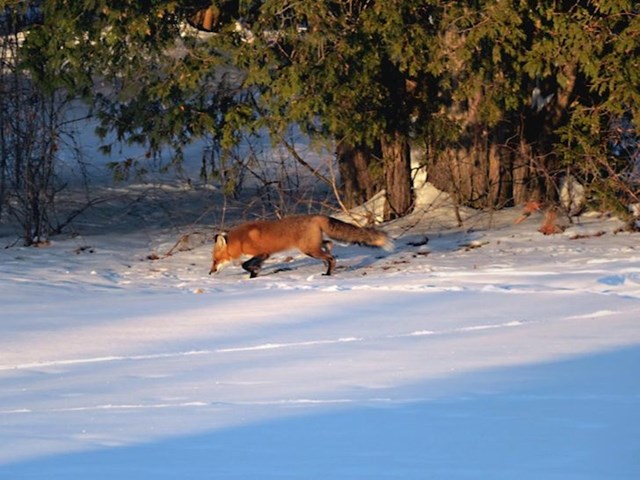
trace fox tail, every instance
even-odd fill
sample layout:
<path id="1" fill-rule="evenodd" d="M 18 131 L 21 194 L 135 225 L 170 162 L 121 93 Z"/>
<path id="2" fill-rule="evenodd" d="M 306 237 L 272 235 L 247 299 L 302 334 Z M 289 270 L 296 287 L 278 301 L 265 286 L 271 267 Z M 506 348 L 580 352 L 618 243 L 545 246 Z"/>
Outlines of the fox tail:
<path id="1" fill-rule="evenodd" d="M 326 221 L 322 227 L 323 232 L 329 237 L 335 240 L 349 243 L 360 244 L 375 247 L 379 247 L 391 252 L 394 248 L 393 240 L 384 232 L 372 227 L 359 227 L 331 217 L 325 217 Z"/>

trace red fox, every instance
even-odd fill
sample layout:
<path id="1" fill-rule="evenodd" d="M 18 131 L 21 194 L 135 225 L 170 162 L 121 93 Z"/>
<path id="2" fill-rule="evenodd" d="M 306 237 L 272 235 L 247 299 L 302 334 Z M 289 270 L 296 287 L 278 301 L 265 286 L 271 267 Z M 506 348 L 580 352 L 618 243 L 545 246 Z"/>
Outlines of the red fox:
<path id="1" fill-rule="evenodd" d="M 263 263 L 271 254 L 294 248 L 309 256 L 323 261 L 327 267 L 325 275 L 332 275 L 336 262 L 331 252 L 332 242 L 325 240 L 323 234 L 334 240 L 377 247 L 389 250 L 393 249 L 393 243 L 386 233 L 371 227 L 358 227 L 331 217 L 320 215 L 298 215 L 270 221 L 255 221 L 242 224 L 234 228 L 226 234 L 216 235 L 212 255 L 213 262 L 209 274 L 217 272 L 227 263 L 245 256 L 251 257 L 241 265 L 250 274 L 250 278 L 254 278 L 259 274 Z"/>

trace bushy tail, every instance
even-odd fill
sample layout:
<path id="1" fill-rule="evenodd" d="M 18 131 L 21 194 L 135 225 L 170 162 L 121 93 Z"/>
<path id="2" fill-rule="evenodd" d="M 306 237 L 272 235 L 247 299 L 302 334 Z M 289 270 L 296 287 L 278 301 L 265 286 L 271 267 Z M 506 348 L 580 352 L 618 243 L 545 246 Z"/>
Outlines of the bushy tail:
<path id="1" fill-rule="evenodd" d="M 378 247 L 388 251 L 392 251 L 394 247 L 392 239 L 383 231 L 370 227 L 359 227 L 339 220 L 331 217 L 323 217 L 327 222 L 323 222 L 322 229 L 327 236 L 335 240 L 350 243 L 368 245 L 366 246 Z"/>

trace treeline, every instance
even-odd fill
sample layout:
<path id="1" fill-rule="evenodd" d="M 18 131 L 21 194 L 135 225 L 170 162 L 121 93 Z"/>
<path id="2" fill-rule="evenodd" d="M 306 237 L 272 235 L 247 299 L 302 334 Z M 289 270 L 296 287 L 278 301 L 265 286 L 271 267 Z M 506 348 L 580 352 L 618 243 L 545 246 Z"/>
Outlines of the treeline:
<path id="1" fill-rule="evenodd" d="M 221 159 L 247 133 L 268 130 L 274 142 L 282 140 L 293 124 L 317 141 L 334 144 L 341 175 L 341 192 L 346 205 L 361 203 L 382 190 L 386 191 L 386 219 L 405 215 L 412 210 L 411 151 L 419 148 L 430 182 L 454 195 L 458 203 L 483 208 L 499 208 L 528 201 L 557 202 L 561 181 L 571 179 L 586 187 L 587 197 L 596 207 L 626 212 L 629 204 L 639 202 L 640 150 L 637 122 L 640 117 L 640 6 L 633 0 L 491 0 L 487 1 L 369 0 L 219 0 L 143 1 L 51 0 L 41 2 L 42 21 L 28 32 L 22 54 L 30 76 L 46 92 L 62 91 L 85 98 L 102 121 L 102 132 L 115 131 L 119 138 L 144 142 L 153 150 L 170 144 L 180 156 L 181 148 L 195 138 L 210 137 Z M 216 175 L 215 164 L 202 174 Z"/>

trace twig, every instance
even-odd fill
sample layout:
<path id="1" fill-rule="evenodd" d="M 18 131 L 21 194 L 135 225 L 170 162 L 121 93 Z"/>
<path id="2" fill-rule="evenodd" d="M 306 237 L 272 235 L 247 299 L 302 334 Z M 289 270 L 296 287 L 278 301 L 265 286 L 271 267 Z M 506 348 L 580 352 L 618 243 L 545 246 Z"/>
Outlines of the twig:
<path id="1" fill-rule="evenodd" d="M 331 187 L 333 186 L 331 180 L 326 177 L 320 173 L 301 157 L 292 145 L 281 135 L 278 136 L 280 140 L 287 150 L 293 157 L 295 160 L 311 172 L 315 177 L 319 179 L 326 184 Z"/>

